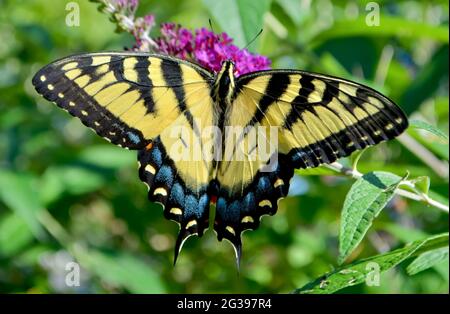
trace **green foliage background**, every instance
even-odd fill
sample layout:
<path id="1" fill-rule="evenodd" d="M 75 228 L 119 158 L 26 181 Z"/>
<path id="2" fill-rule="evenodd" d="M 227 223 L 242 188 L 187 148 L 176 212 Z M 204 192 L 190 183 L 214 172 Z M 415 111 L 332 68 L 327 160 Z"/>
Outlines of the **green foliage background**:
<path id="1" fill-rule="evenodd" d="M 211 229 L 201 239 L 191 238 L 185 245 L 176 267 L 172 267 L 173 249 L 178 226 L 164 219 L 160 207 L 147 201 L 147 191 L 138 178 L 135 152 L 125 151 L 108 144 L 67 114 L 38 96 L 30 84 L 31 76 L 42 66 L 58 58 L 76 53 L 123 49 L 132 46 L 133 40 L 129 34 L 117 33 L 105 14 L 98 12 L 95 4 L 80 0 L 80 27 L 66 27 L 66 1 L 33 0 L 25 1 L 0 1 L 0 292 L 46 293 L 51 292 L 78 293 L 138 292 L 177 293 L 286 293 L 301 287 L 337 267 L 341 208 L 354 180 L 345 177 L 310 175 L 295 178 L 291 191 L 293 195 L 281 202 L 277 216 L 264 218 L 258 231 L 244 233 L 244 249 L 240 275 L 236 269 L 231 246 L 227 243 L 218 243 Z M 192 28 L 208 27 L 208 18 L 212 18 L 215 28 L 229 33 L 242 48 L 262 27 L 265 31 L 251 49 L 270 57 L 275 68 L 297 68 L 340 76 L 368 84 L 385 93 L 399 104 L 410 117 L 426 121 L 448 134 L 449 97 L 448 92 L 448 1 L 377 1 L 381 8 L 380 27 L 366 26 L 366 1 L 235 0 L 231 1 L 193 0 L 141 1 L 138 14 L 155 13 L 158 22 L 173 21 Z M 406 243 L 448 230 L 448 214 L 421 203 L 395 196 L 378 217 L 348 261 L 365 258 L 401 247 Z M 448 168 L 448 143 L 429 133 L 411 129 L 407 133 L 445 168 L 434 169 L 397 140 L 367 150 L 357 166 L 362 173 L 377 170 L 388 171 L 403 177 L 408 170 L 411 177 L 427 176 L 431 179 L 432 198 L 448 204 L 448 172 L 438 170 Z M 437 264 L 413 276 L 408 276 L 405 262 L 381 275 L 380 286 L 357 285 L 340 291 L 350 293 L 448 293 L 448 244 Z M 65 286 L 66 262 L 77 261 L 81 266 L 81 284 L 78 288 Z"/>

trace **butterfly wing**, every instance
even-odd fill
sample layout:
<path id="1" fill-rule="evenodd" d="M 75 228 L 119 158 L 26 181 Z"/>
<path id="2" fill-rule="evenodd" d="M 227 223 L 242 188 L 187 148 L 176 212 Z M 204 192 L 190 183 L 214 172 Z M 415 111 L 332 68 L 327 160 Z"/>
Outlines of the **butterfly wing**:
<path id="1" fill-rule="evenodd" d="M 224 151 L 234 151 L 233 158 L 226 157 L 220 164 L 217 178 L 220 188 L 217 203 L 215 226 L 219 239 L 224 238 L 231 240 L 239 256 L 241 242 L 240 233 L 246 229 L 254 229 L 258 227 L 261 215 L 275 213 L 279 199 L 287 195 L 294 168 L 316 167 L 324 163 L 330 163 L 355 151 L 398 136 L 408 127 L 407 119 L 401 109 L 390 100 L 371 88 L 343 79 L 300 71 L 288 71 L 279 70 L 252 73 L 239 78 L 236 83 L 236 95 L 228 111 L 225 125 L 243 127 L 251 130 L 260 129 L 266 130 L 266 135 L 262 132 L 256 143 L 250 134 L 256 131 L 242 132 L 240 144 L 228 137 L 225 143 Z M 248 154 L 253 148 L 260 158 L 244 160 L 238 158 L 239 146 Z M 262 145 L 268 148 L 275 139 L 277 147 L 272 155 L 261 156 L 261 150 L 254 147 Z M 267 136 L 271 127 L 277 127 L 277 136 Z M 267 164 L 271 165 L 271 169 L 267 169 Z"/>
<path id="2" fill-rule="evenodd" d="M 203 143 L 200 139 L 200 126 L 214 125 L 213 102 L 210 95 L 210 90 L 213 79 L 212 74 L 206 70 L 189 62 L 166 56 L 142 53 L 122 52 L 120 53 L 100 53 L 76 55 L 52 63 L 40 70 L 33 78 L 33 84 L 38 92 L 46 98 L 79 119 L 87 126 L 112 143 L 128 149 L 138 150 L 139 170 L 140 178 L 148 187 L 150 200 L 160 202 L 164 207 L 165 216 L 180 223 L 181 229 L 176 253 L 184 241 L 191 234 L 201 234 L 208 224 L 209 197 L 206 192 L 209 182 L 212 165 L 203 158 L 192 159 L 189 155 L 201 148 Z M 185 156 L 181 156 L 178 148 L 181 148 Z"/>

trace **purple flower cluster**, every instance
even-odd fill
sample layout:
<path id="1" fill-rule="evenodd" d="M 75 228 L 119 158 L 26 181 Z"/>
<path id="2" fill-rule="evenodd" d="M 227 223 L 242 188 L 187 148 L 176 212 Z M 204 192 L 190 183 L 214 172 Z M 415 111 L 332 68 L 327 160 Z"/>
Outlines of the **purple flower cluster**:
<path id="1" fill-rule="evenodd" d="M 214 72 L 220 71 L 222 62 L 226 60 L 233 60 L 235 64 L 237 76 L 254 71 L 269 69 L 271 62 L 267 57 L 260 55 L 251 53 L 246 49 L 242 49 L 232 44 L 233 40 L 225 33 L 217 34 L 204 28 L 191 31 L 179 25 L 172 23 L 163 23 L 160 30 L 161 36 L 155 39 L 151 38 L 150 33 L 155 24 L 155 19 L 153 15 L 147 15 L 143 17 L 135 17 L 135 13 L 140 0 L 92 0 L 102 3 L 104 11 L 111 15 L 112 20 L 116 22 L 121 29 L 130 33 L 135 37 L 136 43 L 134 50 L 163 53 L 183 59 L 195 62 Z"/>
<path id="2" fill-rule="evenodd" d="M 253 71 L 270 69 L 270 60 L 264 56 L 250 53 L 247 49 L 241 49 L 232 44 L 232 39 L 226 33 L 216 34 L 205 28 L 198 29 L 194 33 L 187 29 L 172 23 L 164 23 L 161 27 L 161 36 L 156 41 L 159 52 L 175 56 L 184 59 L 193 61 L 213 71 L 218 72 L 221 68 L 222 62 L 226 60 L 233 60 L 236 66 L 236 75 L 241 75 Z"/>

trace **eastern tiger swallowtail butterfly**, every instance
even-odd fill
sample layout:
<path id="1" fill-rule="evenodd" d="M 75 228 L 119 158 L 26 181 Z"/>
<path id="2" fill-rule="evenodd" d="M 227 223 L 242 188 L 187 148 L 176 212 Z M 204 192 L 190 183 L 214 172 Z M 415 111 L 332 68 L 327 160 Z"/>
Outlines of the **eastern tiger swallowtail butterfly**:
<path id="1" fill-rule="evenodd" d="M 185 240 L 192 235 L 201 236 L 208 227 L 210 204 L 215 203 L 214 229 L 219 240 L 226 239 L 233 243 L 238 263 L 241 255 L 241 234 L 245 229 L 257 229 L 262 215 L 276 213 L 279 200 L 287 195 L 294 169 L 316 167 L 324 163 L 330 163 L 355 151 L 398 136 L 408 127 L 407 119 L 401 109 L 385 96 L 370 88 L 344 79 L 296 70 L 266 70 L 235 77 L 233 61 L 225 61 L 220 72 L 216 74 L 196 64 L 169 56 L 145 53 L 120 52 L 81 54 L 61 59 L 42 68 L 34 77 L 32 81 L 38 93 L 67 111 L 108 141 L 125 148 L 138 151 L 139 177 L 147 185 L 149 200 L 162 204 L 165 218 L 179 222 L 180 229 L 175 248 L 175 260 Z M 251 155 L 260 147 L 272 145 L 274 140 L 278 145 L 268 154 Z M 276 128 L 275 138 L 263 130 L 255 143 L 254 134 L 258 128 Z M 201 158 L 179 158 L 182 150 L 196 153 Z M 246 153 L 237 157 L 243 146 Z M 217 131 L 204 132 L 207 127 Z M 233 128 L 234 132 L 224 132 L 228 128 Z M 264 169 L 271 162 L 270 170 Z"/>

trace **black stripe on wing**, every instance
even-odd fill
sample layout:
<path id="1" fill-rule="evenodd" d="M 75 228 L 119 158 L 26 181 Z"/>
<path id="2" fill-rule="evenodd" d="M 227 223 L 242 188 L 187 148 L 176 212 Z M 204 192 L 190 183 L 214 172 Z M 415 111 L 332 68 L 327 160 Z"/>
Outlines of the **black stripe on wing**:
<path id="1" fill-rule="evenodd" d="M 119 119 L 105 107 L 99 104 L 94 97 L 86 92 L 85 87 L 81 87 L 74 82 L 78 78 L 85 76 L 88 80 L 85 86 L 89 85 L 96 82 L 109 72 L 114 70 L 116 77 L 120 75 L 119 80 L 123 81 L 122 74 L 123 70 L 118 71 L 123 60 L 120 56 L 112 55 L 112 60 L 108 64 L 108 69 L 101 74 L 96 73 L 96 69 L 101 65 L 91 66 L 92 57 L 88 55 L 83 55 L 64 59 L 48 65 L 36 73 L 32 80 L 35 90 L 46 99 L 55 103 L 61 108 L 80 119 L 82 123 L 95 131 L 98 135 L 115 144 L 130 149 L 140 149 L 146 146 L 148 142 L 143 136 L 140 130 L 134 128 L 123 122 Z M 65 74 L 63 67 L 72 62 L 78 63 L 76 69 L 80 69 L 80 74 L 73 79 L 69 79 Z M 143 94 L 149 95 L 148 90 L 131 85 L 126 92 L 136 89 Z M 104 88 L 111 87 L 115 82 L 104 87 Z"/>

